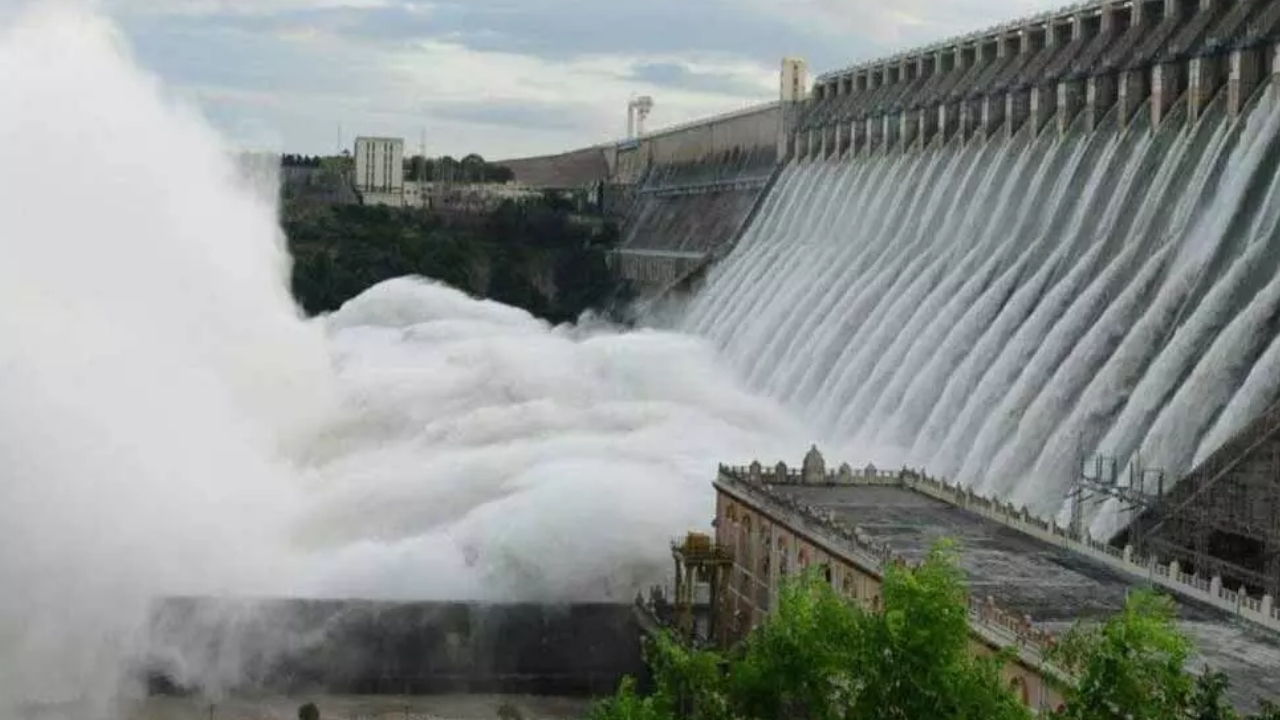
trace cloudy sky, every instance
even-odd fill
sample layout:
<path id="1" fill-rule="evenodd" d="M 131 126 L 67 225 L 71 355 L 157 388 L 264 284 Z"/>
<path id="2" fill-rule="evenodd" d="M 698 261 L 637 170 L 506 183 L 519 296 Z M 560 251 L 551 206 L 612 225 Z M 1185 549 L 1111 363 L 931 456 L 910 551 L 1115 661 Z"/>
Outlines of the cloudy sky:
<path id="1" fill-rule="evenodd" d="M 401 135 L 413 151 L 425 132 L 428 155 L 479 153 L 491 159 L 554 152 L 614 139 L 625 131 L 626 102 L 632 93 L 653 95 L 652 128 L 770 100 L 777 92 L 777 67 L 784 54 L 805 57 L 815 73 L 1062 4 L 1053 0 L 525 0 L 99 0 L 129 37 L 140 63 L 163 78 L 174 93 L 192 101 L 235 142 L 253 148 L 325 154 L 359 134 Z"/>

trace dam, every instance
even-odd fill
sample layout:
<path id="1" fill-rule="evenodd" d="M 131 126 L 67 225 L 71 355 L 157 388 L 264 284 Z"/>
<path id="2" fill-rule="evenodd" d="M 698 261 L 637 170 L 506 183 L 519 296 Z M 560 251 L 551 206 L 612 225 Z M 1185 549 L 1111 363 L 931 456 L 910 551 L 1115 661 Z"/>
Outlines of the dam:
<path id="1" fill-rule="evenodd" d="M 1103 2 L 1080 5 L 822 75 L 787 121 L 777 174 L 690 300 L 680 328 L 711 339 L 752 389 L 784 402 L 833 443 L 884 465 L 909 464 L 1065 522 L 1084 459 L 1099 457 L 1177 480 L 1270 406 L 1280 392 L 1280 282 L 1275 274 L 1280 261 L 1279 110 L 1273 84 L 1280 27 L 1280 2 Z M 1114 497 L 1085 508 L 1092 532 L 1112 536 L 1122 523 Z"/>

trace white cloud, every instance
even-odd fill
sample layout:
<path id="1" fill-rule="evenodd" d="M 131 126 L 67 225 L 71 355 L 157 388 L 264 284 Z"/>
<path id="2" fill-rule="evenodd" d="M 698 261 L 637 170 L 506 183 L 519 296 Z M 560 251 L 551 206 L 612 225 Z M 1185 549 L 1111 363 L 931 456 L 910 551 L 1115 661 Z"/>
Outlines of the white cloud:
<path id="1" fill-rule="evenodd" d="M 365 10 L 412 4 L 385 0 L 99 0 L 100 4 L 110 12 L 119 12 L 156 15 L 184 15 L 188 16 L 219 15 L 265 16 L 293 10 L 315 10 L 344 9 Z"/>
<path id="2" fill-rule="evenodd" d="M 789 24 L 819 36 L 872 38 L 880 52 L 894 52 L 907 49 L 913 45 L 929 43 L 1064 6 L 1063 0 L 893 0 L 889 2 L 882 0 L 745 0 L 745 4 Z M 849 57 L 850 64 L 874 57 Z"/>
<path id="3" fill-rule="evenodd" d="M 762 64 L 708 54 L 703 57 L 596 55 L 564 60 L 548 60 L 529 55 L 475 50 L 451 41 L 426 40 L 407 46 L 383 47 L 319 30 L 294 26 L 275 33 L 274 40 L 313 62 L 315 73 L 332 72 L 336 81 L 329 90 L 280 92 L 211 85 L 190 88 L 200 101 L 234 109 L 238 125 L 262 126 L 268 117 L 286 125 L 278 130 L 285 139 L 295 136 L 290 127 L 306 118 L 329 118 L 329 122 L 309 122 L 326 141 L 335 136 L 335 123 L 342 123 L 353 132 L 402 135 L 413 141 L 425 126 L 431 154 L 460 154 L 474 149 L 493 157 L 555 151 L 616 138 L 623 128 L 627 98 L 633 93 L 649 93 L 660 99 L 651 120 L 657 127 L 770 99 L 774 85 L 773 69 Z M 718 76 L 757 90 L 754 94 L 719 93 L 660 86 L 631 78 L 640 66 L 656 63 L 678 64 L 693 73 Z M 492 123 L 483 122 L 486 104 L 500 110 L 527 106 L 534 122 L 513 128 L 508 112 L 496 112 Z M 562 127 L 539 127 L 536 115 L 566 114 Z M 284 88 L 302 86 L 301 79 L 282 76 L 277 81 Z M 466 107 L 469 121 L 451 120 L 451 109 Z"/>
<path id="4" fill-rule="evenodd" d="M 650 127 L 659 127 L 772 99 L 778 57 L 785 55 L 807 56 L 818 72 L 1050 7 L 1045 0 L 722 0 L 649 0 L 642 6 L 620 0 L 436 0 L 101 0 L 124 24 L 144 60 L 178 92 L 195 98 L 233 139 L 270 135 L 294 152 L 332 151 L 341 123 L 349 140 L 356 132 L 403 135 L 413 144 L 424 126 L 431 154 L 479 152 L 490 157 L 559 151 L 617 137 L 623 130 L 626 101 L 633 93 L 651 94 L 657 101 Z"/>

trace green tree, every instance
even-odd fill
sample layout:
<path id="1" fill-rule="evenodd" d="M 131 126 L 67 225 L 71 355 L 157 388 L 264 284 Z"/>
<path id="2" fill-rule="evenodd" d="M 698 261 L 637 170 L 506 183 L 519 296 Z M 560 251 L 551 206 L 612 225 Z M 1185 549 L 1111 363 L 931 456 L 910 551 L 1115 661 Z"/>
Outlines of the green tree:
<path id="1" fill-rule="evenodd" d="M 883 613 L 862 615 L 871 628 L 863 661 L 863 691 L 857 696 L 856 718 L 963 718 L 1001 720 L 1030 717 L 1029 711 L 1002 681 L 1000 671 L 1008 659 L 1008 652 L 981 658 L 972 652 L 966 589 L 952 546 L 946 542 L 937 544 L 919 567 L 889 565 L 882 585 Z"/>
<path id="2" fill-rule="evenodd" d="M 758 718 L 796 717 L 822 719 L 850 717 L 867 679 L 864 660 L 870 653 L 867 643 L 873 640 L 871 619 L 847 603 L 814 573 L 807 573 L 797 581 L 786 583 L 780 588 L 776 613 L 752 633 L 744 643 L 744 652 L 731 671 L 735 698 L 743 716 Z"/>
<path id="3" fill-rule="evenodd" d="M 1075 675 L 1076 682 L 1066 689 L 1066 706 L 1056 715 L 1065 720 L 1164 720 L 1187 715 L 1192 706 L 1195 683 L 1184 669 L 1192 649 L 1191 643 L 1176 625 L 1176 607 L 1171 599 L 1148 589 L 1130 593 L 1120 613 L 1097 625 L 1077 624 L 1055 648 L 1052 657 Z"/>
<path id="4" fill-rule="evenodd" d="M 1000 669 L 1005 657 L 976 658 L 969 650 L 970 637 L 963 581 L 948 545 L 938 545 L 919 567 L 893 566 L 887 572 L 882 589 L 885 613 L 872 613 L 842 599 L 815 569 L 782 584 L 776 610 L 727 657 L 681 649 L 671 638 L 660 638 L 648 659 L 656 682 L 650 709 L 659 717 L 671 716 L 701 720 L 777 720 L 784 717 L 808 720 L 1026 720 L 1031 714 L 1001 681 Z M 623 720 L 642 701 L 633 695 L 615 697 L 597 708 L 592 720 Z"/>
<path id="5" fill-rule="evenodd" d="M 627 677 L 623 679 L 615 695 L 593 704 L 588 711 L 587 720 L 674 720 L 675 716 L 669 707 L 663 705 L 659 695 L 643 696 L 637 692 L 634 678 Z"/>

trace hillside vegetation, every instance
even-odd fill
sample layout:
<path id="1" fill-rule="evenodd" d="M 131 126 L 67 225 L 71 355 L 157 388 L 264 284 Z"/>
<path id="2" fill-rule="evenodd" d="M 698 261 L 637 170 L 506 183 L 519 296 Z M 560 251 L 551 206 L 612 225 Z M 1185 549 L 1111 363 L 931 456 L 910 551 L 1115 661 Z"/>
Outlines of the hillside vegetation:
<path id="1" fill-rule="evenodd" d="M 489 211 L 441 212 L 362 205 L 339 201 L 345 185 L 341 159 L 295 159 L 285 167 L 296 176 L 286 180 L 283 197 L 283 225 L 294 262 L 292 288 L 297 301 L 310 315 L 331 311 L 378 282 L 408 274 L 434 278 L 476 296 L 494 299 L 526 310 L 553 323 L 574 321 L 587 309 L 609 315 L 630 301 L 630 288 L 609 268 L 605 258 L 619 237 L 616 226 L 600 217 L 578 213 L 579 205 L 556 194 L 504 202 Z M 478 166 L 477 178 L 506 178 L 502 171 Z"/>

